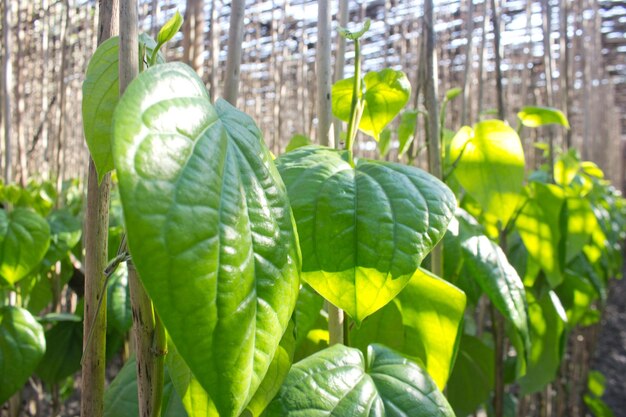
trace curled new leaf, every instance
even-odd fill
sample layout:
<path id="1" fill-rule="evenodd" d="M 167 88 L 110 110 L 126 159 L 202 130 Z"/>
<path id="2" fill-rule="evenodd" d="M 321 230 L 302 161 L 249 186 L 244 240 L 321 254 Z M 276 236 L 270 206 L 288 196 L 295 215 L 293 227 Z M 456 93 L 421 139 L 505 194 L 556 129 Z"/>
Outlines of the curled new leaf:
<path id="1" fill-rule="evenodd" d="M 569 129 L 570 127 L 568 120 L 560 110 L 549 107 L 527 106 L 518 111 L 518 116 L 524 126 L 531 127 L 537 127 L 550 124 L 557 124 Z"/>

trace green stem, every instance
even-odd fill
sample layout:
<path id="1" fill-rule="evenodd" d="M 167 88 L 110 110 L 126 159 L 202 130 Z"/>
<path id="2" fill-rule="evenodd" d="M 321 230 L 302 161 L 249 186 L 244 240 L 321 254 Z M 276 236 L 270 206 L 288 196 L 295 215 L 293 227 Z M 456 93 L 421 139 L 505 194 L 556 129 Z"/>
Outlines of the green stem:
<path id="1" fill-rule="evenodd" d="M 440 123 L 439 136 L 440 144 L 444 143 L 443 142 L 444 133 L 443 132 L 446 113 L 448 101 L 447 97 L 446 99 L 445 97 L 441 106 L 440 115 Z"/>
<path id="2" fill-rule="evenodd" d="M 345 145 L 345 149 L 349 151 L 351 156 L 354 142 L 363 110 L 362 100 L 361 73 L 360 50 L 360 43 L 359 39 L 354 39 L 355 47 L 355 68 L 353 90 L 351 108 L 346 141 Z"/>

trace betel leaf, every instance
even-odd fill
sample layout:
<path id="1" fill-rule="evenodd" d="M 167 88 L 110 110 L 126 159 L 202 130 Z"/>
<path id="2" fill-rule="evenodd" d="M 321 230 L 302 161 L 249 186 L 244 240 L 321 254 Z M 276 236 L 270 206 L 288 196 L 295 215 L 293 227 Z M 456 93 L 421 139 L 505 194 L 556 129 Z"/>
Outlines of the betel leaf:
<path id="1" fill-rule="evenodd" d="M 24 277 L 36 267 L 43 258 L 50 244 L 50 228 L 45 219 L 36 213 L 26 208 L 16 208 L 9 213 L 0 209 L 0 277 L 4 278 L 11 286 Z"/>
<path id="2" fill-rule="evenodd" d="M 381 132 L 378 143 L 378 147 L 379 153 L 381 158 L 385 158 L 390 151 L 391 143 L 391 132 L 387 127 Z"/>
<path id="3" fill-rule="evenodd" d="M 493 349 L 474 336 L 463 335 L 460 343 L 458 356 L 447 387 L 447 397 L 457 417 L 464 417 L 476 411 L 479 406 L 488 400 L 494 384 L 494 353 Z"/>
<path id="4" fill-rule="evenodd" d="M 562 238 L 560 225 L 563 206 L 565 200 L 562 188 L 552 184 L 535 183 L 530 184 L 529 190 L 530 196 L 516 220 L 515 225 L 529 254 L 541 267 L 553 289 L 562 282 L 562 271 L 564 251 L 560 248 Z"/>
<path id="5" fill-rule="evenodd" d="M 501 221 L 504 227 L 514 213 L 520 201 L 520 195 L 524 179 L 524 166 L 525 162 L 523 150 L 519 137 L 513 129 L 500 120 L 487 120 L 477 124 L 472 128 L 465 126 L 458 131 L 450 145 L 450 161 L 458 161 L 453 174 L 463 188 L 478 202 L 485 213 L 492 215 Z"/>
<path id="6" fill-rule="evenodd" d="M 446 91 L 445 96 L 445 100 L 450 101 L 457 97 L 458 96 L 463 92 L 463 89 L 459 87 L 455 87 Z"/>
<path id="7" fill-rule="evenodd" d="M 518 113 L 518 117 L 524 126 L 531 127 L 537 127 L 551 124 L 555 124 L 563 126 L 569 129 L 570 127 L 568 120 L 560 110 L 551 107 L 525 106 Z"/>
<path id="8" fill-rule="evenodd" d="M 368 349 L 368 357 L 366 361 L 360 350 L 337 344 L 303 360 L 293 366 L 277 397 L 270 405 L 267 411 L 267 417 L 302 416 L 319 416 L 323 415 L 361 417 L 405 416 L 417 417 L 453 417 L 454 413 L 445 398 L 428 375 L 421 367 L 382 345 L 371 345 Z"/>
<path id="9" fill-rule="evenodd" d="M 173 38 L 180 29 L 183 23 L 183 18 L 177 10 L 172 18 L 166 22 L 164 26 L 160 30 L 157 37 L 157 42 L 159 47 L 167 42 Z"/>
<path id="10" fill-rule="evenodd" d="M 417 358 L 435 382 L 440 390 L 444 389 L 455 359 L 457 343 L 466 303 L 465 294 L 453 285 L 420 268 L 402 292 L 392 302 L 366 320 L 359 329 L 354 329 L 350 336 L 351 344 L 365 352 L 370 343 L 380 343 L 393 348 L 410 358 Z"/>
<path id="11" fill-rule="evenodd" d="M 390 69 L 385 69 L 379 72 L 368 72 L 363 79 L 364 83 L 364 89 L 363 96 L 364 106 L 361 120 L 358 128 L 378 141 L 380 134 L 387 124 L 393 120 L 410 99 L 411 87 L 407 77 L 403 72 Z M 335 83 L 332 88 L 332 110 L 334 115 L 342 121 L 349 122 L 354 85 L 354 76 Z"/>
<path id="12" fill-rule="evenodd" d="M 44 355 L 36 370 L 37 375 L 48 384 L 55 384 L 70 376 L 75 372 L 80 369 L 81 364 L 83 332 L 83 324 L 79 317 L 79 322 L 71 321 L 63 321 L 59 322 L 45 332 L 46 346 L 46 350 Z"/>
<path id="13" fill-rule="evenodd" d="M 0 404 L 2 404 L 20 389 L 34 371 L 44 354 L 46 346 L 43 328 L 27 310 L 17 307 L 5 306 L 0 308 L 0 376 Z"/>
<path id="14" fill-rule="evenodd" d="M 250 118 L 221 99 L 214 108 L 203 83 L 191 68 L 180 63 L 153 66 L 143 72 L 129 85 L 116 110 L 113 148 L 127 228 L 128 245 L 141 279 L 174 343 L 202 386 L 214 400 L 217 410 L 224 416 L 237 416 L 256 391 L 267 370 L 291 318 L 298 292 L 300 263 L 298 245 L 286 191 L 259 130 Z"/>
<path id="15" fill-rule="evenodd" d="M 417 121 L 418 111 L 409 110 L 402 113 L 399 124 L 398 129 L 398 133 L 399 147 L 398 152 L 399 158 L 406 153 L 414 139 L 415 132 Z"/>
<path id="16" fill-rule="evenodd" d="M 530 347 L 530 339 L 524 286 L 517 272 L 509 262 L 505 254 L 499 246 L 477 230 L 477 226 L 468 215 L 459 217 L 461 245 L 464 255 L 465 264 L 472 276 L 492 302 L 493 304 L 514 327 L 522 339 L 524 349 L 526 353 Z"/>
<path id="17" fill-rule="evenodd" d="M 50 234 L 51 236 L 49 248 L 44 258 L 44 267 L 49 268 L 56 262 L 67 256 L 70 251 L 80 242 L 82 231 L 82 225 L 80 220 L 76 217 L 67 209 L 54 210 L 48 217 L 47 220 L 50 227 Z"/>
<path id="18" fill-rule="evenodd" d="M 555 379 L 562 360 L 565 337 L 564 331 L 565 326 L 561 313 L 563 308 L 558 298 L 553 292 L 547 293 L 538 299 L 531 291 L 527 293 L 531 341 L 531 347 L 528 358 L 526 373 L 519 381 L 522 394 L 525 395 L 541 391 L 548 384 Z"/>
<path id="19" fill-rule="evenodd" d="M 113 158 L 111 151 L 111 140 L 113 128 L 112 120 L 114 111 L 119 99 L 119 82 L 118 78 L 119 64 L 119 37 L 115 36 L 108 39 L 99 46 L 90 60 L 86 71 L 82 89 L 82 114 L 85 139 L 92 159 L 93 159 L 100 182 L 106 173 L 114 169 Z M 148 36 L 142 34 L 139 38 L 140 42 L 146 45 L 146 51 L 150 54 L 156 46 L 155 41 Z M 158 55 L 158 63 L 164 63 L 163 57 Z"/>
<path id="20" fill-rule="evenodd" d="M 289 152 L 298 148 L 305 146 L 311 145 L 312 143 L 311 139 L 308 136 L 300 134 L 295 134 L 297 135 L 292 136 L 288 143 L 286 147 L 285 152 Z"/>
<path id="21" fill-rule="evenodd" d="M 121 334 L 125 334 L 132 326 L 132 313 L 130 297 L 130 293 L 126 263 L 121 263 L 110 277 L 107 287 L 107 322 L 110 326 Z"/>
<path id="22" fill-rule="evenodd" d="M 324 303 L 324 299 L 318 294 L 307 284 L 303 283 L 300 290 L 294 314 L 295 318 L 296 347 L 300 346 L 305 340 L 309 331 L 313 329 L 320 316 Z"/>
<path id="23" fill-rule="evenodd" d="M 450 190 L 436 178 L 417 168 L 389 162 L 359 159 L 354 168 L 348 161 L 348 152 L 310 145 L 284 155 L 276 159 L 278 168 L 285 182 L 296 221 L 303 259 L 302 276 L 319 294 L 346 312 L 358 323 L 393 299 L 409 281 L 426 255 L 442 237 L 453 214 L 455 200 Z"/>

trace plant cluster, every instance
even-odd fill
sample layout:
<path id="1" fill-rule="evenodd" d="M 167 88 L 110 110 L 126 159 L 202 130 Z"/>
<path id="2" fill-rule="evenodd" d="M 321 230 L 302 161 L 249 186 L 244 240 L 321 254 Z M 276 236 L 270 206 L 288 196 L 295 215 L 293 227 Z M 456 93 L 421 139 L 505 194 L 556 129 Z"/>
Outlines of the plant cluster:
<path id="1" fill-rule="evenodd" d="M 162 416 L 371 416 L 467 416 L 494 397 L 503 401 L 538 391 L 554 379 L 563 357 L 567 335 L 577 326 L 597 322 L 610 277 L 620 276 L 626 204 L 596 166 L 569 150 L 528 176 L 519 133 L 526 127 L 568 123 L 557 109 L 524 107 L 517 132 L 501 120 L 486 120 L 443 136 L 442 158 L 447 184 L 412 165 L 357 157 L 352 149 L 359 131 L 380 141 L 384 154 L 393 141 L 388 126 L 409 101 L 410 86 L 405 74 L 392 68 L 360 75 L 359 39 L 366 30 L 340 33 L 356 43 L 355 75 L 332 86 L 332 113 L 348 124 L 343 150 L 317 146 L 300 136 L 275 160 L 252 119 L 223 100 L 212 102 L 200 78 L 184 63 L 165 63 L 158 49 L 175 35 L 182 22 L 178 14 L 160 32 L 157 41 L 140 36 L 141 72 L 121 97 L 117 94 L 119 37 L 102 43 L 89 63 L 84 86 L 83 113 L 86 139 L 100 178 L 115 169 L 120 200 L 114 200 L 107 288 L 111 353 L 122 343 L 132 323 L 126 269 L 121 262 L 130 256 L 168 337 L 164 381 L 155 387 Z M 0 314 L 0 404 L 18 391 L 33 371 L 50 384 L 62 382 L 78 369 L 82 348 L 81 314 L 49 314 L 34 318 L 78 271 L 76 260 L 81 258 L 80 204 L 70 186 L 59 204 L 48 183 L 25 188 L 2 187 L 4 210 L 0 211 L 0 270 L 7 298 Z M 131 357 L 105 394 L 105 416 L 138 415 L 136 363 Z M 347 314 L 342 343 L 329 346 L 327 301 Z M 404 111 L 398 130 L 400 156 L 408 151 L 420 111 Z M 428 271 L 428 253 L 438 244 L 443 246 L 443 277 Z M 486 329 L 486 310 L 490 310 L 493 329 Z M 596 391 L 587 401 L 602 407 Z M 515 386 L 506 393 L 497 381 Z M 506 338 L 515 350 L 504 353 Z M 449 92 L 443 106 L 459 93 Z"/>

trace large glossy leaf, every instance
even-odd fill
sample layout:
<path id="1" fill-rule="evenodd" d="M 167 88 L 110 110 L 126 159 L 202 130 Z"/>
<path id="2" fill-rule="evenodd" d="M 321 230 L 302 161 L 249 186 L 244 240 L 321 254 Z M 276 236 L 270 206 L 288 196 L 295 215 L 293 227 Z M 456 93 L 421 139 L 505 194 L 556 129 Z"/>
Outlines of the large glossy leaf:
<path id="1" fill-rule="evenodd" d="M 466 298 L 464 293 L 449 283 L 420 268 L 402 292 L 389 304 L 366 320 L 360 329 L 354 329 L 350 336 L 351 344 L 365 352 L 369 343 L 380 343 L 393 348 L 407 356 L 417 358 L 435 382 L 440 390 L 444 389 L 453 365 L 456 354 L 457 341 L 465 309 Z"/>
<path id="2" fill-rule="evenodd" d="M 505 254 L 499 246 L 477 230 L 477 226 L 468 216 L 458 217 L 461 229 L 460 235 L 462 241 L 461 245 L 464 253 L 465 264 L 471 274 L 494 305 L 513 326 L 522 338 L 524 349 L 528 351 L 530 344 L 527 310 L 524 286 L 517 272 L 509 262 Z"/>
<path id="3" fill-rule="evenodd" d="M 385 69 L 378 72 L 369 72 L 363 77 L 364 89 L 363 96 L 364 104 L 363 113 L 359 126 L 360 130 L 378 140 L 380 134 L 387 124 L 393 120 L 410 99 L 411 87 L 407 77 L 403 72 L 390 69 Z M 342 121 L 349 122 L 354 84 L 354 76 L 334 83 L 332 90 L 332 110 L 334 115 Z"/>
<path id="4" fill-rule="evenodd" d="M 62 321 L 56 324 L 45 332 L 46 346 L 46 351 L 36 371 L 43 381 L 49 384 L 58 383 L 80 369 L 80 363 L 82 355 L 83 325 L 79 318 L 79 322 L 73 321 Z"/>
<path id="5" fill-rule="evenodd" d="M 368 360 L 364 359 L 363 355 L 359 350 L 341 345 L 335 345 L 301 361 L 293 366 L 277 398 L 271 403 L 267 413 L 269 417 L 310 416 L 390 417 L 394 416 L 429 417 L 454 417 L 453 412 L 445 398 L 425 371 L 417 365 L 382 345 L 371 345 L 368 350 Z"/>
<path id="6" fill-rule="evenodd" d="M 518 116 L 524 126 L 531 127 L 537 127 L 550 124 L 557 124 L 569 128 L 569 123 L 566 117 L 560 110 L 549 107 L 527 106 L 522 108 L 518 114 Z"/>
<path id="7" fill-rule="evenodd" d="M 0 308 L 0 404 L 2 404 L 21 388 L 36 368 L 44 354 L 46 346 L 43 328 L 27 310 L 17 307 L 5 306 Z"/>
<path id="8" fill-rule="evenodd" d="M 127 228 L 129 248 L 142 281 L 179 352 L 201 384 L 209 392 L 222 416 L 238 415 L 256 391 L 267 370 L 290 320 L 298 294 L 300 261 L 297 241 L 286 191 L 258 129 L 251 119 L 222 100 L 212 106 L 203 83 L 189 66 L 177 63 L 158 65 L 143 72 L 130 84 L 115 113 L 114 152 Z"/>
<path id="9" fill-rule="evenodd" d="M 527 292 L 531 340 L 531 348 L 527 363 L 526 374 L 519 382 L 523 395 L 541 391 L 548 384 L 555 379 L 562 360 L 564 344 L 564 331 L 565 325 L 561 314 L 565 314 L 556 294 L 551 292 L 538 299 L 531 293 Z"/>
<path id="10" fill-rule="evenodd" d="M 84 135 L 100 181 L 106 173 L 114 169 L 111 140 L 113 129 L 113 114 L 119 99 L 119 37 L 115 36 L 108 39 L 99 45 L 89 62 L 85 75 L 82 90 L 82 111 Z M 146 51 L 149 57 L 157 43 L 147 35 L 141 35 L 139 40 L 146 45 Z M 163 58 L 159 54 L 157 62 L 164 63 Z"/>
<path id="11" fill-rule="evenodd" d="M 50 244 L 50 227 L 44 218 L 29 209 L 17 208 L 8 213 L 0 209 L 0 276 L 12 285 L 21 279 L 34 269 L 43 258 Z"/>
<path id="12" fill-rule="evenodd" d="M 457 417 L 464 417 L 474 412 L 480 405 L 488 400 L 494 384 L 494 350 L 477 338 L 465 334 L 461 339 L 458 356 L 447 387 L 447 395 Z"/>
<path id="13" fill-rule="evenodd" d="M 302 276 L 314 289 L 328 300 L 345 311 L 358 323 L 393 299 L 408 282 L 425 256 L 442 237 L 451 218 L 455 205 L 454 197 L 448 188 L 436 178 L 417 168 L 388 162 L 359 159 L 355 168 L 347 160 L 348 152 L 310 145 L 284 155 L 275 160 L 287 187 L 291 204 L 297 224 L 303 259 Z"/>
<path id="14" fill-rule="evenodd" d="M 518 206 L 524 178 L 524 168 L 525 162 L 523 150 L 519 137 L 513 129 L 503 122 L 498 120 L 487 120 L 477 124 L 472 128 L 466 126 L 460 129 L 452 141 L 450 147 L 450 161 L 458 161 L 454 174 L 461 185 L 481 206 L 486 213 L 494 216 L 504 224 L 508 222 Z"/>
<path id="15" fill-rule="evenodd" d="M 532 183 L 530 190 L 531 195 L 518 216 L 515 225 L 529 254 L 541 267 L 553 288 L 562 282 L 562 270 L 564 251 L 560 248 L 562 236 L 560 223 L 564 201 L 564 196 L 561 188 L 551 184 Z"/>

